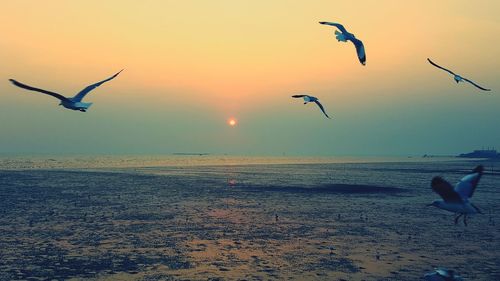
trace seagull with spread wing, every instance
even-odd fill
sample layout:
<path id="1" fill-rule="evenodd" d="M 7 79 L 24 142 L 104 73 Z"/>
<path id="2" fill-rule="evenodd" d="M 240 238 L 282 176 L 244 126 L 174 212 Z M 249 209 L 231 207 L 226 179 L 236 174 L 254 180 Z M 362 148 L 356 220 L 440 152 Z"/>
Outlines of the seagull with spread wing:
<path id="1" fill-rule="evenodd" d="M 438 268 L 433 272 L 425 274 L 424 279 L 427 281 L 463 281 L 462 277 L 457 274 L 454 270 L 450 270 L 443 268 Z"/>
<path id="2" fill-rule="evenodd" d="M 450 70 L 438 65 L 432 61 L 428 58 L 427 57 L 428 62 L 434 66 L 449 73 L 454 76 L 454 81 L 455 79 L 456 83 L 463 82 L 467 82 L 484 91 L 491 91 L 491 89 L 488 89 L 481 86 L 470 80 L 459 75 L 455 73 Z"/>
<path id="3" fill-rule="evenodd" d="M 427 206 L 434 206 L 438 208 L 458 214 L 455 218 L 455 224 L 457 224 L 459 219 L 463 214 L 464 225 L 467 225 L 466 216 L 470 214 L 482 213 L 479 208 L 472 204 L 469 200 L 472 196 L 482 176 L 484 169 L 482 165 L 478 165 L 472 172 L 461 179 L 454 187 L 447 181 L 440 177 L 433 177 L 431 184 L 432 190 L 440 195 L 443 200 L 436 200 Z"/>
<path id="4" fill-rule="evenodd" d="M 317 104 L 320 109 L 324 114 L 327 118 L 331 119 L 325 111 L 325 110 L 321 103 L 320 103 L 318 98 L 312 96 L 306 95 L 294 95 L 291 97 L 296 98 L 303 98 L 304 102 L 304 104 L 306 104 L 310 102 L 313 102 Z"/>
<path id="5" fill-rule="evenodd" d="M 326 22 L 318 22 L 321 24 L 333 26 L 339 29 L 341 31 L 335 30 L 335 34 L 336 38 L 339 42 L 344 42 L 351 41 L 354 45 L 356 49 L 357 55 L 359 60 L 362 65 L 366 65 L 366 55 L 364 46 L 361 40 L 357 39 L 354 35 L 354 34 L 348 32 L 344 27 L 344 26 L 338 23 Z"/>
<path id="6" fill-rule="evenodd" d="M 60 105 L 66 108 L 83 112 L 86 112 L 88 108 L 93 104 L 91 103 L 86 103 L 82 102 L 83 98 L 90 92 L 96 88 L 104 83 L 113 79 L 120 74 L 124 70 L 122 69 L 117 73 L 110 77 L 104 80 L 88 86 L 82 90 L 77 94 L 73 97 L 66 97 L 60 94 L 53 92 L 33 87 L 24 84 L 17 81 L 13 79 L 9 79 L 14 85 L 27 90 L 34 91 L 49 95 L 54 97 L 60 100 Z"/>

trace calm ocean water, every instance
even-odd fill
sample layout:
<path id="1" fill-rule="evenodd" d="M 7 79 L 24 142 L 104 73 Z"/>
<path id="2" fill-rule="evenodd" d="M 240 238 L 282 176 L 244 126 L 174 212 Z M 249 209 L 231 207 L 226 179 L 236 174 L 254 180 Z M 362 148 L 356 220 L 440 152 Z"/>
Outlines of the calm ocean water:
<path id="1" fill-rule="evenodd" d="M 332 183 L 347 184 L 362 184 L 408 188 L 428 188 L 432 176 L 439 175 L 446 177 L 453 184 L 474 167 L 479 164 L 485 165 L 486 172 L 481 184 L 481 189 L 487 192 L 496 192 L 496 187 L 500 185 L 500 162 L 494 162 L 478 160 L 467 160 L 455 158 L 433 158 L 347 157 L 259 157 L 196 155 L 194 156 L 74 156 L 56 157 L 44 156 L 0 157 L 0 170 L 81 170 L 123 172 L 185 177 L 191 180 L 214 184 L 285 186 L 314 186 Z"/>
<path id="2" fill-rule="evenodd" d="M 146 155 L 142 156 L 28 156 L 4 156 L 0 155 L 0 169 L 86 169 L 109 168 L 159 167 L 208 166 L 235 165 L 255 165 L 278 164 L 331 164 L 354 163 L 399 163 L 403 162 L 418 163 L 429 163 L 438 162 L 461 161 L 456 158 L 448 158 L 444 157 L 440 158 L 402 157 L 284 157 L 235 156 L 217 155 L 175 155 L 153 156 Z"/>

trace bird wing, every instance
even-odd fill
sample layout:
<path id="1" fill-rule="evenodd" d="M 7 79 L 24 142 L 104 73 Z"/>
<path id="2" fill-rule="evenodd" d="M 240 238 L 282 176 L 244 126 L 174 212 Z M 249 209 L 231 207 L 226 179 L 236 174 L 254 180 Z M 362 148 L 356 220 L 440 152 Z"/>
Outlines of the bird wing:
<path id="1" fill-rule="evenodd" d="M 456 185 L 454 190 L 457 193 L 465 200 L 472 197 L 473 194 L 476 188 L 483 173 L 484 169 L 482 165 L 478 165 L 472 172 L 461 179 Z"/>
<path id="2" fill-rule="evenodd" d="M 359 60 L 362 65 L 366 65 L 366 55 L 364 46 L 361 40 L 354 38 L 351 39 L 351 40 L 355 46 L 356 50 Z"/>
<path id="3" fill-rule="evenodd" d="M 462 202 L 462 197 L 456 192 L 451 184 L 442 178 L 440 177 L 434 177 L 432 180 L 431 184 L 432 190 L 441 196 L 445 202 Z"/>
<path id="4" fill-rule="evenodd" d="M 296 98 L 302 98 L 308 96 L 306 95 L 294 95 L 291 97 Z"/>
<path id="5" fill-rule="evenodd" d="M 347 34 L 349 33 L 344 27 L 342 24 L 329 22 L 318 22 L 321 24 L 333 26 L 337 27 L 341 32 Z"/>
<path id="6" fill-rule="evenodd" d="M 487 89 L 483 87 L 482 87 L 470 80 L 462 77 L 462 79 L 468 82 L 478 88 L 484 91 L 491 91 L 491 89 Z"/>
<path id="7" fill-rule="evenodd" d="M 34 91 L 46 94 L 54 97 L 62 101 L 70 101 L 67 98 L 57 93 L 41 89 L 29 86 L 19 82 L 13 79 L 9 79 L 10 82 L 14 84 L 14 85 L 27 90 Z"/>
<path id="8" fill-rule="evenodd" d="M 430 62 L 429 63 L 436 67 L 445 71 L 453 75 L 457 75 L 455 73 L 450 70 L 447 69 L 438 65 L 432 61 L 428 58 L 426 59 Z"/>
<path id="9" fill-rule="evenodd" d="M 113 79 L 120 74 L 123 70 L 123 69 L 117 73 L 112 76 L 111 77 L 104 80 L 88 86 L 82 90 L 76 95 L 71 99 L 76 102 L 80 102 L 86 95 L 97 87 L 108 81 L 112 80 Z"/>
<path id="10" fill-rule="evenodd" d="M 317 100 L 313 101 L 318 105 L 321 110 L 327 118 L 331 119 L 327 114 L 324 109 L 324 108 L 321 103 Z"/>

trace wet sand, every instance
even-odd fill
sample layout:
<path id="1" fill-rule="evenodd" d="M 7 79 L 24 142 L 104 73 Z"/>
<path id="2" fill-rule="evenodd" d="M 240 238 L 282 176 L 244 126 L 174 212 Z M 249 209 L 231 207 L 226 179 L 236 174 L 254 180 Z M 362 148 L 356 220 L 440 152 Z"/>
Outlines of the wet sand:
<path id="1" fill-rule="evenodd" d="M 0 280 L 88 279 L 107 280 L 419 280 L 427 272 L 438 266 L 456 269 L 466 280 L 500 280 L 500 220 L 487 214 L 471 217 L 468 227 L 453 224 L 453 215 L 424 205 L 437 198 L 428 187 L 417 189 L 394 185 L 325 184 L 312 186 L 254 185 L 207 176 L 149 175 L 132 172 L 107 172 L 40 170 L 0 171 Z M 474 201 L 492 211 L 500 208 L 498 193 L 493 192 Z M 500 182 L 498 175 L 491 175 L 490 184 Z"/>

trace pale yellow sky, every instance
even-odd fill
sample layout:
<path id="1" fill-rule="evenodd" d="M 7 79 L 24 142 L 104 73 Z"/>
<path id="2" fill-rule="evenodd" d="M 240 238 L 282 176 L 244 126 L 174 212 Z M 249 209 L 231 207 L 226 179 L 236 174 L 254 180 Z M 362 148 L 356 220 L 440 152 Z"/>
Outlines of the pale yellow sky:
<path id="1" fill-rule="evenodd" d="M 369 114 L 374 107 L 384 111 L 390 105 L 407 106 L 433 98 L 442 103 L 453 92 L 464 94 L 475 91 L 464 85 L 453 85 L 450 78 L 430 67 L 426 61 L 428 57 L 493 89 L 500 89 L 498 78 L 500 21 L 497 14 L 500 9 L 500 1 L 430 1 L 398 1 L 394 0 L 362 1 L 269 1 L 259 0 L 245 1 L 225 0 L 203 1 L 109 1 L 26 0 L 22 1 L 3 1 L 0 13 L 0 43 L 1 79 L 13 78 L 31 85 L 72 95 L 88 84 L 105 78 L 122 68 L 126 69 L 117 79 L 103 86 L 87 98 L 100 106 L 91 109 L 103 111 L 116 103 L 123 108 L 140 108 L 146 111 L 174 110 L 178 107 L 196 110 L 218 118 L 233 116 L 242 119 L 279 110 L 276 114 L 302 114 L 313 109 L 290 106 L 289 95 L 299 92 L 306 92 L 319 97 L 335 115 L 349 114 L 354 111 Z M 317 24 L 322 20 L 340 22 L 366 44 L 367 66 L 360 66 L 352 43 L 338 43 L 333 36 L 334 28 Z M 0 86 L 4 100 L 16 105 L 45 106 L 50 111 L 50 97 L 29 95 L 3 82 Z M 462 99 L 462 103 L 469 103 L 471 99 Z"/>

